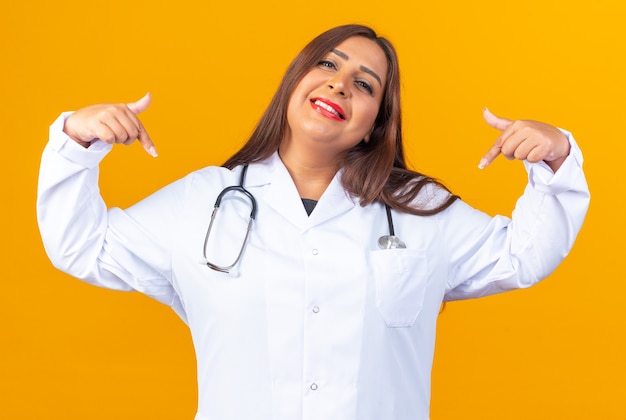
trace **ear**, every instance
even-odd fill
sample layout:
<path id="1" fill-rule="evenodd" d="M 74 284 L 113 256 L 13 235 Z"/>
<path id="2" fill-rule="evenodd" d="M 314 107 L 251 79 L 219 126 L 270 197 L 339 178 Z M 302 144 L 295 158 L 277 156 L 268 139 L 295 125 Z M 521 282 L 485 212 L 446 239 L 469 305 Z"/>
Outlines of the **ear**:
<path id="1" fill-rule="evenodd" d="M 365 143 L 369 143 L 372 134 L 375 128 L 375 125 L 372 125 L 372 126 L 368 132 L 365 135 L 363 139 L 363 140 Z"/>
<path id="2" fill-rule="evenodd" d="M 371 136 L 371 135 L 373 131 L 373 126 L 365 136 L 364 136 L 363 140 L 365 143 L 369 143 Z"/>

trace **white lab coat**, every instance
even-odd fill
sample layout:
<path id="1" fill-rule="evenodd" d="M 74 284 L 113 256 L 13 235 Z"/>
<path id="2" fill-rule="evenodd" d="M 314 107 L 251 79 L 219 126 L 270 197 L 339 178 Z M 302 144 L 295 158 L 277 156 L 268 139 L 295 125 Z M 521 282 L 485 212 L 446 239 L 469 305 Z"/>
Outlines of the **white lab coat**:
<path id="1" fill-rule="evenodd" d="M 98 164 L 111 147 L 99 142 L 84 150 L 62 132 L 64 115 L 51 126 L 51 138 L 42 158 L 38 203 L 38 218 L 45 247 L 53 263 L 59 268 L 90 283 L 119 290 L 138 290 L 172 307 L 190 327 L 197 355 L 199 394 L 197 420 L 288 419 L 403 420 L 428 419 L 436 320 L 442 301 L 476 297 L 531 285 L 548 275 L 569 252 L 586 213 L 589 195 L 582 169 L 582 154 L 571 137 L 572 152 L 555 176 L 545 164 L 527 164 L 530 181 L 513 214 L 513 220 L 501 216 L 491 217 L 459 201 L 435 216 L 422 217 L 394 212 L 395 233 L 406 243 L 407 249 L 379 250 L 376 240 L 389 232 L 384 206 L 377 204 L 362 207 L 341 188 L 339 172 L 308 217 L 292 180 L 277 154 L 263 163 L 250 164 L 244 185 L 258 202 L 258 214 L 236 276 L 217 272 L 202 264 L 202 246 L 216 197 L 224 187 L 238 184 L 241 168 L 207 167 L 171 184 L 127 210 L 107 209 L 97 190 Z M 249 203 L 236 197 L 224 198 L 206 254 L 211 262 L 228 265 L 237 254 L 250 211 Z M 446 192 L 431 189 L 418 200 L 436 202 Z"/>

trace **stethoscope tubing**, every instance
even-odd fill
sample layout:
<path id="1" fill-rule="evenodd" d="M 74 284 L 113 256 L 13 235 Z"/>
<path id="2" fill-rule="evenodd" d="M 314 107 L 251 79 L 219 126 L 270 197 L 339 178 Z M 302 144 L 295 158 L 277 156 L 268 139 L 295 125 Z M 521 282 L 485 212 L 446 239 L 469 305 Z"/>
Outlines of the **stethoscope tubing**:
<path id="1" fill-rule="evenodd" d="M 239 185 L 228 186 L 221 191 L 217 197 L 215 202 L 210 221 L 204 241 L 203 248 L 203 253 L 204 261 L 209 268 L 220 272 L 229 273 L 239 262 L 243 254 L 245 246 L 248 240 L 253 223 L 256 219 L 257 211 L 257 203 L 255 198 L 244 186 L 248 165 L 243 166 L 240 178 Z M 245 236 L 238 254 L 234 262 L 227 266 L 219 266 L 208 261 L 206 254 L 207 245 L 214 222 L 223 197 L 231 191 L 236 191 L 242 193 L 247 196 L 251 204 L 251 210 Z M 387 249 L 406 248 L 405 244 L 399 238 L 395 236 L 395 232 L 391 210 L 391 207 L 385 203 L 385 208 L 388 225 L 389 235 L 384 235 L 379 238 L 378 245 L 381 249 Z"/>
<path id="2" fill-rule="evenodd" d="M 221 272 L 227 273 L 238 264 L 243 254 L 245 246 L 248 240 L 252 226 L 256 218 L 257 210 L 257 203 L 254 197 L 244 186 L 245 177 L 248 169 L 248 165 L 244 165 L 240 178 L 239 185 L 236 185 L 227 187 L 221 191 L 216 200 L 212 213 L 211 218 L 204 241 L 203 248 L 203 253 L 204 261 L 209 268 Z M 233 263 L 227 266 L 219 266 L 208 261 L 206 254 L 207 245 L 214 222 L 223 197 L 231 191 L 241 192 L 249 198 L 251 205 L 251 210 L 245 236 L 238 254 Z"/>

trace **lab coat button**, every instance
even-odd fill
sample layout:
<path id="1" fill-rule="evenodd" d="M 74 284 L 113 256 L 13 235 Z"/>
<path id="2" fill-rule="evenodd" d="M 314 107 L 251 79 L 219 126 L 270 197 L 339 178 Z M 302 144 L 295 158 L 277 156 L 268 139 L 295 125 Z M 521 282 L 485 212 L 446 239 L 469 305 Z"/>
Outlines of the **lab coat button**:
<path id="1" fill-rule="evenodd" d="M 318 306 L 314 306 L 312 309 L 313 312 L 315 313 L 319 313 L 320 309 Z"/>
<path id="2" fill-rule="evenodd" d="M 318 249 L 313 249 L 312 252 L 313 255 L 318 255 L 319 252 Z"/>
<path id="3" fill-rule="evenodd" d="M 310 389 L 314 391 L 318 389 L 318 385 L 316 383 L 312 383 L 310 387 Z"/>

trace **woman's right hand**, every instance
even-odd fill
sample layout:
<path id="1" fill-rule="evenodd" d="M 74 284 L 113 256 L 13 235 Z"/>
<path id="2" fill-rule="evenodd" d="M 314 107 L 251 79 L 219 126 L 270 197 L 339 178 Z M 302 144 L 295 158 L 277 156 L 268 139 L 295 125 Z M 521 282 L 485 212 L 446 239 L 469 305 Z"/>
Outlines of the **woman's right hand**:
<path id="1" fill-rule="evenodd" d="M 110 144 L 118 143 L 129 145 L 137 139 L 149 155 L 157 157 L 156 149 L 151 139 L 137 115 L 147 109 L 151 102 L 151 97 L 149 93 L 136 102 L 125 104 L 101 104 L 84 107 L 75 112 L 65 121 L 64 132 L 75 141 L 84 147 L 89 147 L 92 142 L 98 139 Z"/>

